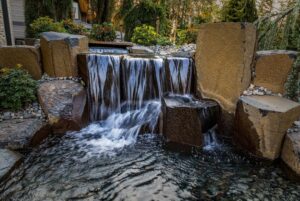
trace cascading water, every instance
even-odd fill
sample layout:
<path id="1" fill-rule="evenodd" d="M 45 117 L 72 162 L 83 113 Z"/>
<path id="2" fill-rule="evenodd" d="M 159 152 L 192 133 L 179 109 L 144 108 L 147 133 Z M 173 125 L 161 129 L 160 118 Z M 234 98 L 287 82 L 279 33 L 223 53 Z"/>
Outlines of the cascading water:
<path id="1" fill-rule="evenodd" d="M 166 73 L 167 77 L 166 86 L 166 91 L 169 91 L 175 94 L 191 94 L 191 87 L 193 68 L 193 60 L 189 58 L 173 57 L 168 57 L 166 60 Z"/>
<path id="2" fill-rule="evenodd" d="M 121 99 L 120 94 L 120 64 L 121 60 L 120 56 L 116 55 L 110 55 L 90 54 L 88 57 L 88 70 L 89 74 L 88 93 L 88 99 L 90 110 L 90 120 L 95 121 L 106 118 L 113 112 L 117 112 L 120 108 Z"/>

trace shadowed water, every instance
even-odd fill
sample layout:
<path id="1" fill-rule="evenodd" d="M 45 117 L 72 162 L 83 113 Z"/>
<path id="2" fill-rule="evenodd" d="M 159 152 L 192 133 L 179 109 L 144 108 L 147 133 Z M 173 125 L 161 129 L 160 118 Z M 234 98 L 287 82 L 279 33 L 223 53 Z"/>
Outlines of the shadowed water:
<path id="1" fill-rule="evenodd" d="M 93 145 L 88 149 L 81 149 L 80 145 L 86 146 L 84 141 L 81 145 L 82 138 L 75 135 L 66 135 L 63 139 L 52 139 L 31 153 L 20 168 L 14 172 L 11 179 L 0 186 L 0 200 L 14 201 L 83 200 L 89 201 L 98 200 L 108 201 L 113 200 L 117 201 L 122 200 L 128 201 L 141 200 L 146 201 L 155 200 L 159 201 L 172 200 L 298 200 L 300 193 L 300 185 L 288 181 L 283 178 L 280 169 L 276 167 L 252 161 L 236 154 L 228 147 L 218 151 L 202 152 L 192 155 L 176 153 L 165 150 L 160 136 L 155 134 L 140 135 L 135 143 L 115 150 L 113 155 L 100 154 L 90 154 Z"/>

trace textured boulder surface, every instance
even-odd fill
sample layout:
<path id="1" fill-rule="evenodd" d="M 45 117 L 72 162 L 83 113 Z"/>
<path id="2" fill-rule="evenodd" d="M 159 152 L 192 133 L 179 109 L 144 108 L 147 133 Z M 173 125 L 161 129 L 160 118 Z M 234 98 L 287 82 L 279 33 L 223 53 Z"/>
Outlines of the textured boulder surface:
<path id="1" fill-rule="evenodd" d="M 281 158 L 286 165 L 295 173 L 297 174 L 300 179 L 300 133 L 299 131 L 297 132 L 288 133 L 285 138 L 282 151 L 281 154 Z"/>
<path id="2" fill-rule="evenodd" d="M 44 70 L 49 76 L 56 77 L 63 77 L 74 76 L 74 77 L 78 76 L 77 57 L 79 53 L 88 52 L 88 39 L 86 36 L 66 34 L 64 33 L 48 32 L 44 32 L 41 37 L 41 47 L 43 59 L 43 64 Z"/>
<path id="3" fill-rule="evenodd" d="M 294 121 L 298 119 L 300 115 L 300 104 L 278 96 L 244 96 L 246 97 L 241 97 L 237 108 L 235 126 L 236 130 L 234 136 L 234 140 L 235 144 L 244 149 L 257 156 L 272 160 L 273 160 L 279 157 L 284 137 L 288 128 L 290 128 Z"/>
<path id="4" fill-rule="evenodd" d="M 18 154 L 12 151 L 5 149 L 0 149 L 0 181 L 1 181 L 7 177 L 13 169 L 17 166 L 21 159 L 21 155 Z"/>
<path id="5" fill-rule="evenodd" d="M 285 90 L 284 91 L 284 86 L 287 80 L 289 73 L 291 72 L 292 66 L 297 56 L 297 52 L 280 50 L 272 51 L 261 51 L 257 52 L 255 70 L 255 74 L 254 83 L 255 85 L 264 87 L 270 90 L 275 93 L 279 93 L 283 94 Z"/>
<path id="6" fill-rule="evenodd" d="M 1 47 L 0 50 L 0 68 L 5 67 L 11 68 L 16 66 L 17 64 L 21 64 L 23 68 L 27 70 L 32 76 L 33 78 L 37 80 L 41 78 L 42 74 L 41 61 L 40 48 L 31 46 L 10 46 L 8 47 Z"/>
<path id="7" fill-rule="evenodd" d="M 87 121 L 86 106 L 86 92 L 83 86 L 76 82 L 68 80 L 57 80 L 53 81 L 47 82 L 41 84 L 38 90 L 38 98 L 43 110 L 48 117 L 49 123 L 52 127 L 53 132 L 57 134 L 63 134 L 67 131 L 74 130 L 78 130 L 84 126 Z"/>
<path id="8" fill-rule="evenodd" d="M 15 119 L 7 120 L 0 122 L 0 147 L 3 148 L 7 148 L 15 150 L 25 149 L 34 146 L 38 144 L 50 134 L 50 129 L 48 125 L 42 121 L 42 119 L 35 118 L 31 118 L 29 119 Z"/>
<path id="9" fill-rule="evenodd" d="M 216 124 L 218 116 L 220 110 L 218 104 L 213 101 L 202 101 L 192 100 L 188 98 L 180 96 L 165 96 L 162 101 L 162 121 L 159 126 L 162 126 L 162 131 L 167 141 L 168 142 L 191 146 L 200 147 L 203 145 L 203 135 L 201 134 L 212 128 Z"/>
<path id="10" fill-rule="evenodd" d="M 250 84 L 251 78 L 251 70 L 256 44 L 256 39 L 257 33 L 254 25 L 247 23 L 215 23 L 211 24 L 204 24 L 200 26 L 198 37 L 196 54 L 195 58 L 196 62 L 197 80 L 197 87 L 201 94 L 205 98 L 212 99 L 218 102 L 224 110 L 230 113 L 234 113 L 236 108 L 236 104 L 243 91 L 247 89 Z"/>

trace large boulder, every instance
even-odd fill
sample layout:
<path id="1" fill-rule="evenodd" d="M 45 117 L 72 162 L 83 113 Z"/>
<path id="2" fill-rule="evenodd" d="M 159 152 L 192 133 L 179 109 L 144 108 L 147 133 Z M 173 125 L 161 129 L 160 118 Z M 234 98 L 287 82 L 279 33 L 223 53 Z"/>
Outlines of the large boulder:
<path id="1" fill-rule="evenodd" d="M 83 86 L 79 83 L 69 80 L 54 80 L 56 81 L 45 82 L 41 84 L 38 90 L 38 98 L 43 110 L 47 116 L 52 129 L 55 134 L 63 134 L 67 131 L 74 130 L 79 130 L 86 125 L 87 121 L 86 98 L 86 92 Z"/>
<path id="2" fill-rule="evenodd" d="M 7 120 L 0 122 L 0 148 L 8 148 L 14 150 L 23 150 L 37 145 L 43 140 L 48 137 L 51 132 L 49 125 L 41 119 L 37 118 L 31 118 L 29 119 L 15 119 Z"/>
<path id="3" fill-rule="evenodd" d="M 281 154 L 281 158 L 283 161 L 289 168 L 294 174 L 295 172 L 297 176 L 298 174 L 298 179 L 300 179 L 300 132 L 298 131 L 296 132 L 292 132 L 287 134 L 284 141 L 282 150 Z"/>
<path id="4" fill-rule="evenodd" d="M 39 47 L 27 46 L 9 46 L 7 47 L 1 47 L 0 50 L 0 68 L 4 67 L 8 67 L 10 68 L 14 67 L 18 64 L 21 64 L 23 68 L 27 70 L 32 76 L 33 78 L 37 80 L 41 78 L 42 74 L 41 61 L 40 49 Z"/>
<path id="5" fill-rule="evenodd" d="M 259 157 L 262 157 L 271 160 L 273 160 L 279 157 L 283 140 L 287 130 L 300 115 L 300 104 L 278 96 L 245 96 L 241 97 L 237 108 L 235 125 L 236 131 L 234 135 L 234 140 L 235 144 L 242 148 Z"/>
<path id="6" fill-rule="evenodd" d="M 6 178 L 11 172 L 17 166 L 21 160 L 21 158 L 22 158 L 20 154 L 14 152 L 7 149 L 0 149 L 0 182 Z"/>
<path id="7" fill-rule="evenodd" d="M 245 23 L 215 23 L 211 24 L 204 24 L 200 26 L 197 42 L 196 59 L 197 83 L 197 87 L 203 97 L 217 101 L 225 111 L 231 114 L 235 112 L 237 102 L 242 92 L 249 87 L 251 79 L 251 68 L 255 51 L 257 34 L 255 26 L 253 24 Z"/>
<path id="8" fill-rule="evenodd" d="M 219 107 L 217 103 L 213 101 L 206 101 L 202 100 L 200 101 L 184 96 L 170 95 L 163 98 L 162 103 L 162 118 L 161 120 L 162 132 L 168 142 L 173 143 L 184 145 L 199 147 L 203 147 L 203 134 L 215 125 L 220 111 Z"/>
<path id="9" fill-rule="evenodd" d="M 264 87 L 270 90 L 275 93 L 279 93 L 283 94 L 285 90 L 284 86 L 287 80 L 289 72 L 291 72 L 292 66 L 297 56 L 297 52 L 280 50 L 275 50 L 277 51 L 271 50 L 273 51 L 261 51 L 257 52 L 255 70 L 255 74 L 254 83 L 255 85 Z"/>
<path id="10" fill-rule="evenodd" d="M 56 77 L 66 77 L 71 76 L 75 77 L 78 76 L 77 61 L 77 54 L 89 51 L 88 50 L 88 39 L 86 36 L 66 34 L 67 33 L 46 32 L 42 34 L 40 43 L 42 52 L 43 60 L 43 64 L 44 70 L 49 76 Z"/>

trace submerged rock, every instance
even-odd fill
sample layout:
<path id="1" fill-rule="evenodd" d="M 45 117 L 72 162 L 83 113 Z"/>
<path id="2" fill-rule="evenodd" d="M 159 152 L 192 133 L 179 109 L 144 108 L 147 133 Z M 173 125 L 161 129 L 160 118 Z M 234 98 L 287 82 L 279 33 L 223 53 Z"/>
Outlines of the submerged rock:
<path id="1" fill-rule="evenodd" d="M 240 147 L 259 157 L 262 157 L 271 160 L 273 160 L 279 157 L 283 140 L 287 130 L 300 115 L 300 104 L 278 96 L 244 96 L 246 97 L 241 97 L 237 108 L 235 124 L 236 131 L 234 135 L 234 142 Z"/>
<path id="2" fill-rule="evenodd" d="M 18 154 L 12 151 L 5 149 L 0 149 L 0 181 L 1 181 L 7 177 L 13 169 L 17 166 L 21 159 L 21 155 Z"/>
<path id="3" fill-rule="evenodd" d="M 270 90 L 275 93 L 279 93 L 283 94 L 285 90 L 284 86 L 287 80 L 289 73 L 291 72 L 292 66 L 297 56 L 297 52 L 291 51 L 275 50 L 277 51 L 271 50 L 273 51 L 261 51 L 257 52 L 255 68 L 255 74 L 254 83 L 255 85 L 264 87 Z"/>
<path id="4" fill-rule="evenodd" d="M 243 91 L 247 89 L 250 84 L 251 78 L 251 69 L 256 43 L 256 30 L 254 25 L 247 23 L 215 23 L 211 24 L 202 24 L 199 30 L 196 55 L 197 87 L 203 97 L 217 101 L 225 111 L 231 114 L 235 112 L 237 102 Z"/>
<path id="5" fill-rule="evenodd" d="M 41 84 L 38 90 L 38 98 L 43 110 L 48 117 L 49 123 L 52 127 L 54 133 L 63 134 L 67 131 L 72 130 L 78 130 L 84 126 L 87 122 L 86 105 L 86 92 L 83 86 L 76 82 L 69 80 L 54 80 L 56 81 L 45 82 Z"/>
<path id="6" fill-rule="evenodd" d="M 0 67 L 5 67 L 12 68 L 16 66 L 17 64 L 21 64 L 23 69 L 26 69 L 33 78 L 37 80 L 41 78 L 42 74 L 41 61 L 40 47 L 26 46 L 10 46 L 8 47 L 1 47 L 0 50 Z"/>
<path id="7" fill-rule="evenodd" d="M 204 138 L 202 134 L 211 128 L 215 125 L 220 112 L 219 107 L 217 103 L 213 101 L 199 101 L 194 99 L 190 97 L 184 96 L 170 95 L 163 98 L 162 103 L 162 131 L 168 142 L 191 146 L 199 147 L 203 147 L 203 138 Z"/>
<path id="8" fill-rule="evenodd" d="M 48 125 L 41 119 L 35 118 L 32 118 L 28 119 L 13 119 L 0 122 L 0 148 L 7 148 L 15 150 L 25 149 L 33 146 L 37 145 L 50 134 L 50 129 Z"/>
<path id="9" fill-rule="evenodd" d="M 88 50 L 88 38 L 85 36 L 68 34 L 64 33 L 48 32 L 44 32 L 41 37 L 41 47 L 43 59 L 43 66 L 45 73 L 52 77 L 61 77 L 74 76 L 74 77 L 78 76 L 77 63 L 77 54 L 89 51 Z"/>

